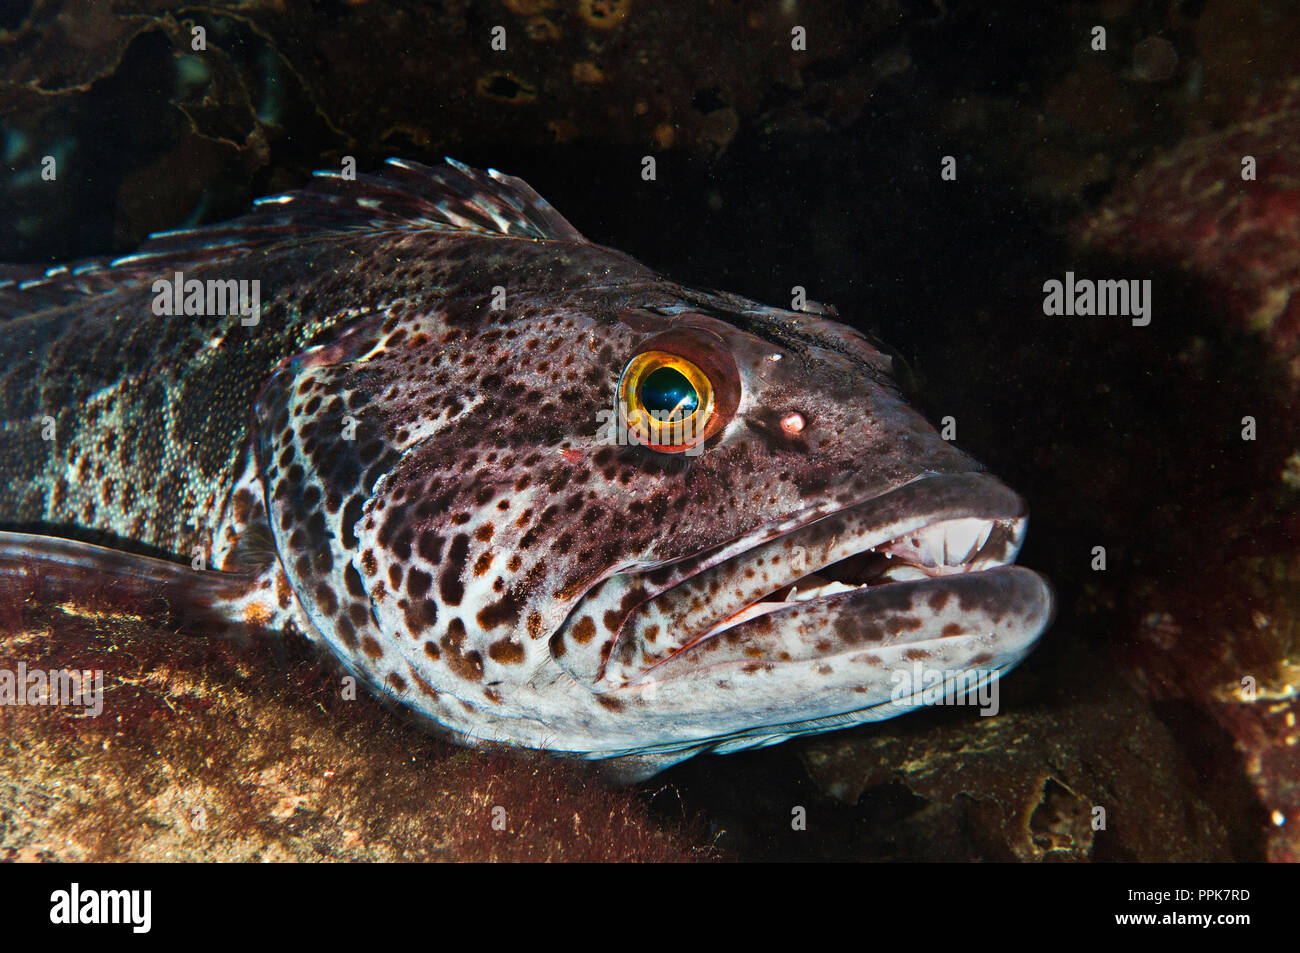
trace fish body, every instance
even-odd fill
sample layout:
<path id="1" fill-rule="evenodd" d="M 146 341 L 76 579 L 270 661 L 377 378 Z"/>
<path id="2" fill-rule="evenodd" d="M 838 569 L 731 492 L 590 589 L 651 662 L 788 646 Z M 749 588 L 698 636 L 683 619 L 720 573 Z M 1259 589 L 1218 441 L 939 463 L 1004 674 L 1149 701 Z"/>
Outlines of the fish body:
<path id="1" fill-rule="evenodd" d="M 612 763 L 624 778 L 640 778 L 700 751 L 734 751 L 902 713 L 922 705 L 921 686 L 899 687 L 917 666 L 988 685 L 1027 653 L 1051 619 L 1051 591 L 1040 575 L 1014 565 L 1027 517 L 1023 500 L 936 433 L 896 392 L 888 359 L 857 332 L 824 317 L 680 286 L 621 253 L 589 242 L 523 182 L 494 172 L 392 161 L 381 175 L 322 176 L 308 189 L 262 201 L 250 216 L 225 225 L 157 236 L 133 256 L 29 275 L 10 269 L 0 358 L 0 573 L 107 573 L 159 581 L 235 621 L 306 634 L 376 691 L 399 699 L 462 744 L 534 748 Z"/>

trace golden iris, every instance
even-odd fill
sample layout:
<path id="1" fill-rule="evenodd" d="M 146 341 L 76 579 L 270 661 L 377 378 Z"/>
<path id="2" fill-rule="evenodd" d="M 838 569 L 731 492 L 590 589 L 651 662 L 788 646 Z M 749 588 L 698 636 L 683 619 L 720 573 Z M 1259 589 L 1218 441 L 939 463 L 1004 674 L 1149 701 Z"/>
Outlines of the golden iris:
<path id="1" fill-rule="evenodd" d="M 707 375 L 691 361 L 670 352 L 653 350 L 640 353 L 629 363 L 622 376 L 619 387 L 620 407 L 629 432 L 637 441 L 664 452 L 681 452 L 700 442 L 714 410 L 713 387 Z"/>

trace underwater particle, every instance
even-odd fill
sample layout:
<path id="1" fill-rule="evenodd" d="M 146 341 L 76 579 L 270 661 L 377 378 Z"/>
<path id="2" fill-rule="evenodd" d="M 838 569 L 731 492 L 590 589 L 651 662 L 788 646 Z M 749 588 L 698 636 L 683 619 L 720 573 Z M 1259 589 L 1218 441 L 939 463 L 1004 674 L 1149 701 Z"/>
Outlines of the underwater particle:
<path id="1" fill-rule="evenodd" d="M 670 124 L 666 123 L 662 123 L 657 125 L 654 131 L 654 138 L 657 146 L 664 149 L 671 148 L 675 142 L 676 134 L 674 127 Z"/>
<path id="2" fill-rule="evenodd" d="M 613 28 L 623 21 L 628 16 L 630 5 L 630 0 L 579 0 L 578 9 L 579 15 L 588 25 L 600 29 L 608 30 Z"/>
<path id="3" fill-rule="evenodd" d="M 1149 36 L 1140 41 L 1134 48 L 1131 77 L 1139 82 L 1158 83 L 1166 81 L 1173 77 L 1177 70 L 1179 59 L 1175 46 L 1167 39 L 1157 36 Z"/>
<path id="4" fill-rule="evenodd" d="M 551 20 L 542 14 L 531 18 L 526 21 L 525 32 L 529 39 L 535 42 L 551 42 L 559 40 L 562 35 L 560 28 Z"/>
<path id="5" fill-rule="evenodd" d="M 604 73 L 593 63 L 589 61 L 583 61 L 572 64 L 572 78 L 576 83 L 594 84 L 603 82 L 606 78 Z"/>
<path id="6" fill-rule="evenodd" d="M 1300 450 L 1292 453 L 1285 462 L 1284 468 L 1281 477 L 1283 483 L 1292 489 L 1300 490 Z"/>
<path id="7" fill-rule="evenodd" d="M 726 149 L 738 132 L 740 127 L 740 116 L 734 108 L 729 107 L 714 111 L 705 116 L 699 127 L 699 135 L 702 142 L 711 143 L 719 153 Z"/>
<path id="8" fill-rule="evenodd" d="M 535 101 L 537 97 L 537 88 L 507 71 L 493 71 L 479 78 L 476 85 L 478 93 L 482 97 L 506 103 L 519 104 Z"/>

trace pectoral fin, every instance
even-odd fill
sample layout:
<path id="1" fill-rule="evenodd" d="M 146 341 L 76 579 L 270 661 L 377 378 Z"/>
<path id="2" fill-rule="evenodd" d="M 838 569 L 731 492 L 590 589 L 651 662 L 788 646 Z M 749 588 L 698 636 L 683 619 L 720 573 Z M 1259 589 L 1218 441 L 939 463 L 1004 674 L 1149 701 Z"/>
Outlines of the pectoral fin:
<path id="1" fill-rule="evenodd" d="M 73 603 L 124 608 L 141 615 L 163 615 L 198 622 L 226 619 L 217 606 L 246 592 L 254 576 L 250 574 L 193 569 L 189 565 L 55 536 L 0 531 L 0 585 L 26 602 L 33 600 L 46 604 Z"/>

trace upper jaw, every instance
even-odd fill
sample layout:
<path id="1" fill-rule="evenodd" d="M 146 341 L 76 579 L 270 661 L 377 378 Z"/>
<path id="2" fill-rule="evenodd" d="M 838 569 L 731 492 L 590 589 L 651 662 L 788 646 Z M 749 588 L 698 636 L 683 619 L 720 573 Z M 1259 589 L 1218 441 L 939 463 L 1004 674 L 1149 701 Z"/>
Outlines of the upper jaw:
<path id="1" fill-rule="evenodd" d="M 687 568 L 685 578 L 656 579 L 656 573 L 628 574 L 627 585 L 640 597 L 620 599 L 621 618 L 613 646 L 594 679 L 607 690 L 664 676 L 663 665 L 732 628 L 751 636 L 760 631 L 748 622 L 764 616 L 790 621 L 803 616 L 802 630 L 831 625 L 843 629 L 838 619 L 870 612 L 878 592 L 897 585 L 910 591 L 927 585 L 944 589 L 943 579 L 983 572 L 1013 563 L 1024 537 L 1027 513 L 1023 500 L 998 480 L 983 473 L 926 476 L 883 495 L 814 519 L 775 535 L 766 529 L 750 535 L 754 543 L 721 559 Z M 760 639 L 743 649 L 750 659 L 791 660 L 789 641 L 807 642 L 806 635 L 763 647 Z M 1023 580 L 1031 594 L 1004 595 L 1003 599 L 1051 601 L 1043 584 Z M 1033 607 L 1041 615 L 1050 615 L 1050 604 Z"/>

